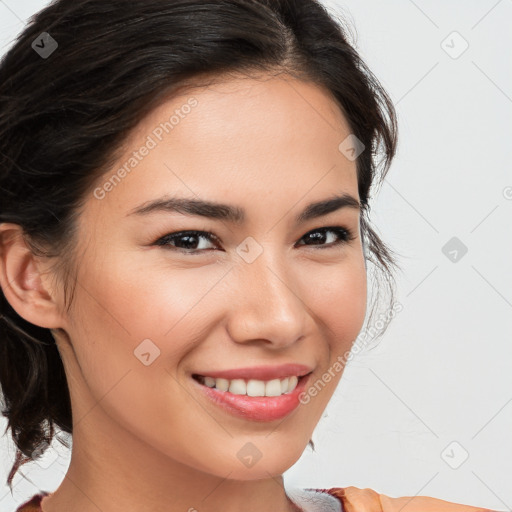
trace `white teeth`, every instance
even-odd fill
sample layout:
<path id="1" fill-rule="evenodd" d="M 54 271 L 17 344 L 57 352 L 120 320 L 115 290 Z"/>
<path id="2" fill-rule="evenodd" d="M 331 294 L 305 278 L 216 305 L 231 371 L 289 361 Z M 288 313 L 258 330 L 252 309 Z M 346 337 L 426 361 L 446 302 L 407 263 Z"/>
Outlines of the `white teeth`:
<path id="1" fill-rule="evenodd" d="M 265 396 L 265 382 L 256 380 L 249 380 L 247 384 L 247 388 L 246 393 L 249 396 Z"/>
<path id="2" fill-rule="evenodd" d="M 205 385 L 209 387 L 215 387 L 215 379 L 211 377 L 205 377 Z"/>
<path id="3" fill-rule="evenodd" d="M 298 381 L 298 377 L 296 376 L 291 376 L 289 379 L 288 386 L 289 390 L 291 387 L 292 391 L 297 385 Z"/>
<path id="4" fill-rule="evenodd" d="M 230 380 L 222 378 L 202 377 L 201 383 L 211 388 L 215 388 L 221 391 L 228 391 L 233 394 L 246 395 L 254 397 L 263 396 L 279 396 L 293 391 L 297 385 L 298 381 L 298 376 L 293 376 L 280 379 L 275 379 L 268 381 L 264 381 L 253 379 L 246 381 L 243 379 L 236 379 Z"/>
<path id="5" fill-rule="evenodd" d="M 234 394 L 243 395 L 247 394 L 246 393 L 247 385 L 243 379 L 232 379 L 230 383 L 228 391 Z"/>
<path id="6" fill-rule="evenodd" d="M 215 379 L 215 387 L 218 389 L 222 391 L 228 391 L 229 387 L 229 382 L 227 379 L 219 378 L 217 379 Z"/>
<path id="7" fill-rule="evenodd" d="M 279 379 L 275 379 L 266 383 L 265 388 L 265 396 L 277 396 L 281 395 L 281 383 Z"/>

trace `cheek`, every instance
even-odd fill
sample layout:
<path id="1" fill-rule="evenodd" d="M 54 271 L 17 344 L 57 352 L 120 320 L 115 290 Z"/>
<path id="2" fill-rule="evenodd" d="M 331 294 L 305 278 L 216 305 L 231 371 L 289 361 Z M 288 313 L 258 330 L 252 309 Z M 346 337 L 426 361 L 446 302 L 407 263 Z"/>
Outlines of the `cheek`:
<path id="1" fill-rule="evenodd" d="M 76 340 L 76 355 L 85 378 L 95 395 L 100 396 L 129 371 L 127 380 L 134 382 L 134 394 L 127 397 L 129 401 L 134 400 L 139 390 L 161 389 L 161 382 L 174 381 L 180 362 L 197 344 L 205 335 L 205 323 L 211 309 L 216 305 L 205 298 L 226 271 L 209 265 L 202 268 L 164 268 L 165 262 L 147 266 L 142 257 L 116 257 L 115 251 L 111 251 L 99 261 L 90 262 L 84 268 L 78 280 L 85 285 L 77 289 L 76 301 L 77 305 L 73 315 L 71 337 Z M 147 396 L 140 395 L 141 402 L 147 402 Z M 169 396 L 161 396 L 162 400 L 169 401 Z"/>
<path id="2" fill-rule="evenodd" d="M 303 286 L 308 286 L 306 295 L 310 307 L 323 322 L 327 329 L 326 336 L 330 343 L 332 351 L 345 352 L 347 345 L 351 346 L 361 329 L 363 324 L 367 305 L 367 278 L 363 259 L 359 260 L 355 259 L 335 265 L 322 267 L 318 265 L 310 274 L 309 283 L 304 281 Z M 333 358 L 340 354 L 332 354 Z"/>
<path id="3" fill-rule="evenodd" d="M 349 352 L 363 325 L 366 312 L 367 300 L 367 278 L 363 259 L 354 258 L 336 266 L 324 267 L 317 266 L 309 274 L 309 283 L 308 292 L 304 292 L 308 305 L 314 313 L 318 328 L 322 331 L 327 348 L 324 352 L 319 351 L 320 363 L 320 370 L 310 382 L 301 400 L 307 410 L 308 421 L 312 421 L 315 425 L 320 419 L 321 415 L 334 392 L 342 376 Z M 304 280 L 302 286 L 307 286 Z"/>
<path id="4" fill-rule="evenodd" d="M 212 266 L 181 268 L 174 262 L 167 265 L 164 258 L 155 263 L 154 258 L 148 255 L 132 257 L 114 258 L 104 261 L 102 266 L 87 278 L 90 293 L 101 307 L 95 309 L 92 315 L 100 315 L 110 329 L 117 330 L 121 335 L 129 333 L 129 337 L 134 342 L 153 337 L 161 340 L 167 336 L 173 339 L 173 332 L 183 329 L 185 325 L 192 326 L 189 319 L 207 306 L 207 301 L 202 302 L 225 272 Z"/>

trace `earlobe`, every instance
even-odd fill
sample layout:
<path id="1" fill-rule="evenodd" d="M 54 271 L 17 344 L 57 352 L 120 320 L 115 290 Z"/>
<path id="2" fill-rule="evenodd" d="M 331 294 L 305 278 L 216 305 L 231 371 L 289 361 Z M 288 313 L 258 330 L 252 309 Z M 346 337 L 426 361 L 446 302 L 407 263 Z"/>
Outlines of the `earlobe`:
<path id="1" fill-rule="evenodd" d="M 40 264 L 37 258 L 32 252 L 26 242 L 22 232 L 22 228 L 18 225 L 9 223 L 0 223 L 0 286 L 5 297 L 13 309 L 25 320 L 35 325 L 46 328 L 57 328 L 62 327 L 62 320 L 57 303 L 45 287 L 46 280 L 42 279 Z"/>

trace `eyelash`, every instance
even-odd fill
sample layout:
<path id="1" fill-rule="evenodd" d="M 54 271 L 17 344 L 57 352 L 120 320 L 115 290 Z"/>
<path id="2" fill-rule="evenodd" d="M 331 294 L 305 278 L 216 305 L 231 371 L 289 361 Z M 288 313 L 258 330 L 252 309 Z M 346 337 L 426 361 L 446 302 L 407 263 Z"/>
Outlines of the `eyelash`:
<path id="1" fill-rule="evenodd" d="M 203 231 L 190 230 L 171 233 L 169 233 L 155 241 L 153 245 L 162 246 L 182 253 L 195 255 L 213 249 L 183 249 L 169 244 L 169 241 L 173 241 L 188 236 L 196 236 L 200 238 L 205 238 L 211 242 L 215 241 L 220 242 L 219 238 L 212 233 Z M 319 232 L 324 234 L 330 231 L 336 233 L 338 240 L 327 245 L 316 245 L 312 244 L 311 246 L 320 249 L 332 248 L 336 246 L 343 245 L 355 239 L 356 237 L 350 229 L 340 226 L 328 226 L 309 231 L 301 237 L 301 239 L 311 234 Z"/>

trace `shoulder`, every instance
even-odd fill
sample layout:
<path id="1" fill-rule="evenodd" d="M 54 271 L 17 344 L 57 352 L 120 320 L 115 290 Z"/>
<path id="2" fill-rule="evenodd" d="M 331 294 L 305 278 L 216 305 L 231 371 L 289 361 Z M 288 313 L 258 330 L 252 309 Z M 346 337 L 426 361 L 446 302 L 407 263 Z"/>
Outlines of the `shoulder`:
<path id="1" fill-rule="evenodd" d="M 15 512 L 41 512 L 41 507 L 40 505 L 41 501 L 48 493 L 44 491 L 40 491 L 40 492 L 34 495 L 30 499 L 23 503 L 17 508 Z"/>
<path id="2" fill-rule="evenodd" d="M 474 507 L 469 505 L 454 503 L 439 499 L 423 496 L 410 496 L 394 498 L 377 492 L 369 488 L 361 489 L 352 486 L 343 488 L 332 488 L 327 490 L 331 495 L 339 497 L 345 512 L 356 512 L 360 510 L 366 512 L 397 512 L 401 511 L 414 512 L 496 512 L 489 509 Z"/>

